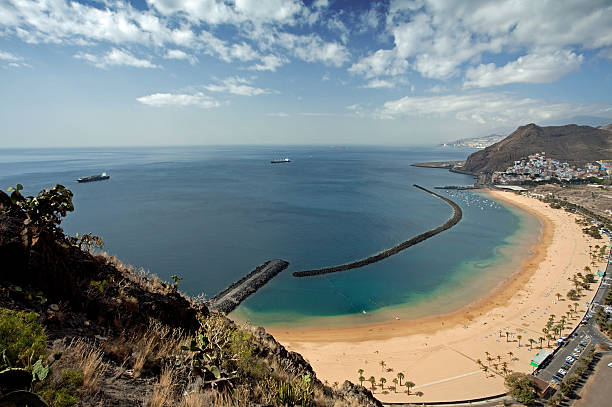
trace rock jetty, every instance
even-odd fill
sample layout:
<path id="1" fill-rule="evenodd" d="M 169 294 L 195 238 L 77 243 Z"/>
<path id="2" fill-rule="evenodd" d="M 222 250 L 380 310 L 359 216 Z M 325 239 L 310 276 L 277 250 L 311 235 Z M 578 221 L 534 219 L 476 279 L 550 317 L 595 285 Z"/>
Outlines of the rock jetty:
<path id="1" fill-rule="evenodd" d="M 259 266 L 241 279 L 233 283 L 215 296 L 210 299 L 207 303 L 208 308 L 227 313 L 232 311 L 242 302 L 279 273 L 288 267 L 289 262 L 279 259 L 275 259 L 267 262 Z"/>
<path id="2" fill-rule="evenodd" d="M 341 265 L 319 269 L 295 272 L 292 275 L 296 277 L 305 277 L 331 273 L 358 268 L 377 262 L 400 252 L 433 236 L 456 225 L 462 219 L 462 209 L 455 203 L 447 198 L 418 185 L 414 184 L 414 187 L 418 188 L 447 202 L 453 208 L 454 214 L 445 223 L 433 229 L 418 235 L 391 248 L 364 259 Z"/>

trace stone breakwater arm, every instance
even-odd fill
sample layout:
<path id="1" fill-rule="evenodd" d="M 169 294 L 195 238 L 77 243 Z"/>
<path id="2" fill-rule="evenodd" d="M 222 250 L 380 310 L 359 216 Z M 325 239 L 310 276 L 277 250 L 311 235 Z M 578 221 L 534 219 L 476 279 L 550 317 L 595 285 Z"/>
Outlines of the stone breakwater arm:
<path id="1" fill-rule="evenodd" d="M 282 271 L 288 267 L 289 263 L 283 260 L 278 259 L 267 262 L 259 266 L 244 277 L 233 283 L 225 289 L 210 299 L 206 304 L 209 309 L 217 310 L 223 312 L 228 313 L 232 311 L 243 301 L 251 295 Z"/>
<path id="2" fill-rule="evenodd" d="M 445 223 L 433 229 L 418 235 L 391 248 L 364 259 L 341 265 L 319 269 L 295 272 L 292 275 L 296 277 L 305 277 L 331 273 L 353 269 L 365 266 L 382 260 L 400 252 L 405 249 L 421 242 L 435 235 L 456 225 L 462 219 L 462 210 L 456 203 L 447 198 L 418 185 L 414 184 L 415 187 L 422 190 L 443 200 L 453 208 L 454 213 Z"/>

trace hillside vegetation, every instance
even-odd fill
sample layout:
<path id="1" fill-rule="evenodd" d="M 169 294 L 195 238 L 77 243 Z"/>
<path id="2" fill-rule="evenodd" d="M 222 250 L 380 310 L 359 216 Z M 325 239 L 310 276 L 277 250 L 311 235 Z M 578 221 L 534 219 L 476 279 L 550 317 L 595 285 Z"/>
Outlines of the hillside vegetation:
<path id="1" fill-rule="evenodd" d="M 239 326 L 221 314 L 208 311 L 206 306 L 179 292 L 178 277 L 174 283 L 165 283 L 141 270 L 123 264 L 113 257 L 91 250 L 102 246 L 102 240 L 89 234 L 72 237 L 66 236 L 60 226 L 62 217 L 73 210 L 72 193 L 60 184 L 33 197 L 23 197 L 20 185 L 8 195 L 0 190 L 0 257 L 3 263 L 0 284 L 0 405 L 13 405 L 18 398 L 31 406 L 170 406 L 380 406 L 367 389 L 348 382 L 328 386 L 319 381 L 310 365 L 298 354 L 288 351 L 262 328 Z"/>
<path id="2" fill-rule="evenodd" d="M 466 161 L 463 169 L 473 173 L 490 173 L 494 171 L 503 171 L 516 161 L 538 152 L 545 152 L 547 157 L 579 166 L 598 160 L 612 158 L 612 132 L 603 129 L 586 126 L 571 125 L 559 126 L 541 127 L 534 124 L 530 124 L 520 127 L 504 139 L 482 150 L 471 154 Z"/>

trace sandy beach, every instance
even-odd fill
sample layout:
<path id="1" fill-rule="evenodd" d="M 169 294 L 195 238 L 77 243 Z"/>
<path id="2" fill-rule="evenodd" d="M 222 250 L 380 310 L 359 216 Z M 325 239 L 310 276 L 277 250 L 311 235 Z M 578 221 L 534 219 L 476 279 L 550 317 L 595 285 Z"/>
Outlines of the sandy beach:
<path id="1" fill-rule="evenodd" d="M 532 372 L 530 361 L 540 348 L 539 337 L 546 337 L 542 331 L 552 313 L 557 321 L 564 316 L 573 302 L 566 299 L 566 293 L 573 288 L 571 277 L 589 265 L 593 271 L 604 268 L 604 264 L 591 265 L 590 246 L 609 244 L 607 239 L 596 240 L 585 235 L 575 220 L 576 216 L 549 206 L 535 199 L 508 192 L 490 191 L 493 197 L 519 207 L 535 215 L 541 221 L 541 235 L 539 241 L 527 255 L 521 267 L 486 296 L 453 313 L 410 321 L 396 320 L 358 327 L 307 329 L 269 329 L 270 333 L 289 349 L 300 353 L 310 362 L 320 379 L 340 383 L 347 379 L 358 384 L 359 368 L 367 380 L 373 375 L 377 383 L 373 392 L 383 402 L 404 402 L 462 400 L 504 393 L 502 366 L 511 371 Z M 595 291 L 596 284 L 592 284 L 591 290 L 584 292 L 578 303 L 578 312 L 569 318 L 563 333 L 569 333 L 586 312 L 586 302 L 590 302 Z M 409 396 L 405 388 L 389 389 L 398 372 L 404 373 L 403 383 L 407 380 L 416 383 Z M 542 343 L 544 349 L 552 350 L 545 339 Z M 380 378 L 387 379 L 383 389 L 380 384 Z M 537 341 L 531 347 L 528 339 Z M 370 383 L 365 381 L 364 385 L 371 389 Z M 485 372 L 478 360 L 487 367 Z"/>

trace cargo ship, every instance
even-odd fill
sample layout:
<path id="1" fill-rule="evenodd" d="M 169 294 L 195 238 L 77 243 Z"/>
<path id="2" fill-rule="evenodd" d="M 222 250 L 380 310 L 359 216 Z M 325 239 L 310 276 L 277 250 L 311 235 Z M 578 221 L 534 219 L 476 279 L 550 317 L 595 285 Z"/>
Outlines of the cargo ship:
<path id="1" fill-rule="evenodd" d="M 285 159 L 277 160 L 272 160 L 271 162 L 272 164 L 279 163 L 287 163 L 291 162 L 289 158 L 283 158 Z"/>
<path id="2" fill-rule="evenodd" d="M 110 178 L 109 174 L 108 176 L 104 171 L 104 173 L 92 175 L 91 176 L 83 177 L 78 178 L 77 181 L 80 183 L 90 182 L 97 181 L 106 180 Z"/>

